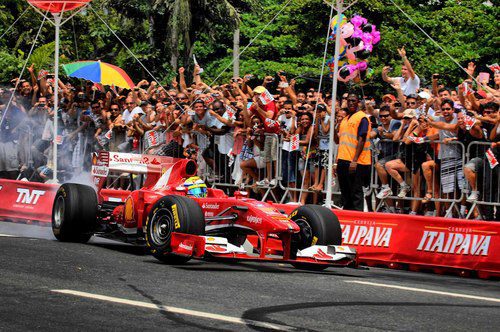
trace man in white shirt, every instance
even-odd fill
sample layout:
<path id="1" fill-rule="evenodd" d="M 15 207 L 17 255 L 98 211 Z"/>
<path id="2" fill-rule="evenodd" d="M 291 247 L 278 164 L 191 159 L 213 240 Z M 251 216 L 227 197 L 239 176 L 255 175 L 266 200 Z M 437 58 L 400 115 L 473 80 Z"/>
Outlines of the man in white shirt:
<path id="1" fill-rule="evenodd" d="M 125 102 L 126 106 L 125 110 L 123 112 L 122 117 L 124 121 L 125 124 L 127 124 L 131 121 L 132 121 L 134 115 L 137 114 L 144 114 L 143 110 L 137 105 L 135 101 L 132 97 L 128 97 Z"/>
<path id="2" fill-rule="evenodd" d="M 402 59 L 403 63 L 401 70 L 401 77 L 389 77 L 388 74 L 390 72 L 391 68 L 387 66 L 384 67 L 382 71 L 382 77 L 385 82 L 392 84 L 399 83 L 404 94 L 405 95 L 416 94 L 420 87 L 420 79 L 415 73 L 406 55 L 406 52 L 403 46 L 403 48 L 397 50 Z"/>

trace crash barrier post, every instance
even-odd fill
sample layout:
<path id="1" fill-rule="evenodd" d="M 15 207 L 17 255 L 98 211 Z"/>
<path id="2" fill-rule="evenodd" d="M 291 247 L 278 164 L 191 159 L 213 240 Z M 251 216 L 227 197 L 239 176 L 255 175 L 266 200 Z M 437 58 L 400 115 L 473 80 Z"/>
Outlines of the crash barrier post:
<path id="1" fill-rule="evenodd" d="M 465 166 L 464 171 L 467 181 L 467 192 L 469 195 L 467 199 L 472 205 L 468 212 L 467 219 L 472 218 L 479 218 L 483 220 L 493 220 L 500 221 L 500 176 L 499 172 L 500 166 L 496 166 L 492 168 L 486 154 L 495 155 L 490 142 L 471 142 L 467 149 L 467 162 Z M 499 157 L 497 152 L 496 159 Z"/>
<path id="2" fill-rule="evenodd" d="M 0 205 L 0 218 L 4 219 L 19 220 L 25 221 L 30 220 L 51 223 L 53 201 L 59 185 L 22 181 L 17 181 L 0 179 L 0 194 L 2 201 Z"/>
<path id="3" fill-rule="evenodd" d="M 401 142 L 397 154 L 389 158 L 379 160 L 385 170 L 390 190 L 385 196 L 378 196 L 376 211 L 381 211 L 383 206 L 390 211 L 413 209 L 417 210 L 422 203 L 427 203 L 426 215 L 440 215 L 441 206 L 444 204 L 446 208 L 445 217 L 450 217 L 454 214 L 465 219 L 465 215 L 460 214 L 460 205 L 465 202 L 465 179 L 463 173 L 465 162 L 465 147 L 462 142 L 453 141 L 449 142 L 439 141 L 421 141 L 417 140 L 408 145 Z M 403 196 L 400 184 L 395 179 L 398 173 L 409 187 Z M 380 176 L 377 176 L 371 186 L 376 190 L 376 195 L 383 189 L 380 180 Z M 404 205 L 404 201 L 411 201 L 411 206 Z M 439 150 L 443 150 L 442 158 L 440 158 Z M 373 172 L 378 172 L 375 164 Z M 434 210 L 430 206 L 434 204 Z"/>
<path id="4" fill-rule="evenodd" d="M 371 266 L 386 266 L 396 268 L 407 267 L 413 270 L 432 271 L 439 273 L 458 273 L 465 276 L 477 274 L 480 278 L 500 277 L 500 224 L 495 222 L 477 221 L 467 221 L 455 219 L 381 213 L 372 213 L 332 209 L 341 223 L 343 244 L 356 248 L 361 263 Z M 276 204 L 277 208 L 284 210 L 288 215 L 298 206 L 284 204 L 280 205 Z"/>

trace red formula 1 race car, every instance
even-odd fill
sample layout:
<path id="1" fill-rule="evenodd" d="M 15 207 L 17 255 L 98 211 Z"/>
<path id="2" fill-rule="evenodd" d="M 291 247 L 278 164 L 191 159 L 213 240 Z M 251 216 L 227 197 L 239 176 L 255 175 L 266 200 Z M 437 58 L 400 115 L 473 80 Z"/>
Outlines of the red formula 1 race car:
<path id="1" fill-rule="evenodd" d="M 229 197 L 221 190 L 208 188 L 197 175 L 197 166 L 194 161 L 187 159 L 109 152 L 100 152 L 93 157 L 92 173 L 97 191 L 91 186 L 67 183 L 62 185 L 56 194 L 52 217 L 52 226 L 55 237 L 61 241 L 87 242 L 92 235 L 140 244 L 146 244 L 157 259 L 167 263 L 178 264 L 186 262 L 192 258 L 246 260 L 290 263 L 298 268 L 321 270 L 330 266 L 357 266 L 357 255 L 355 249 L 341 245 L 341 230 L 339 221 L 333 212 L 325 207 L 314 205 L 300 206 L 287 216 L 271 204 L 247 198 L 244 193 L 236 192 L 234 197 Z M 127 182 L 131 190 L 108 189 L 117 182 Z"/>

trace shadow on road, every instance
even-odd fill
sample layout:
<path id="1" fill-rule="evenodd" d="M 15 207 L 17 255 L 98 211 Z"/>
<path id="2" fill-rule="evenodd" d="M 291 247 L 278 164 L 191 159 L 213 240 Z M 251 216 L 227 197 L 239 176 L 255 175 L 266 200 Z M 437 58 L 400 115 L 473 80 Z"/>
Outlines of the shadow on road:
<path id="1" fill-rule="evenodd" d="M 278 264 L 270 264 L 268 263 L 264 264 L 256 262 L 249 263 L 243 262 L 236 262 L 216 261 L 212 260 L 207 262 L 199 261 L 195 263 L 176 266 L 176 268 L 188 271 L 204 271 L 227 272 L 259 272 L 277 274 L 305 274 L 324 275 L 339 276 L 353 278 L 363 278 L 365 277 L 339 272 L 349 270 L 349 268 L 336 268 L 332 267 L 327 270 L 321 271 L 314 271 L 298 270 L 287 264 L 279 264 L 285 266 L 278 266 Z"/>
<path id="2" fill-rule="evenodd" d="M 332 307 L 345 307 L 370 306 L 379 307 L 383 306 L 398 307 L 435 307 L 476 308 L 484 308 L 489 309 L 500 308 L 498 305 L 478 305 L 458 304 L 438 303 L 416 302 L 386 302 L 355 301 L 351 302 L 311 302 L 265 307 L 250 309 L 244 312 L 241 319 L 256 320 L 263 321 L 268 323 L 286 325 L 293 327 L 287 322 L 283 322 L 269 318 L 268 316 L 272 314 L 298 310 L 319 308 Z M 265 331 L 267 330 L 251 325 L 247 325 L 248 328 L 259 331 Z M 299 327 L 294 327 L 300 331 L 316 331 Z M 352 326 L 358 330 L 362 325 L 357 324 Z M 372 326 L 365 326 L 369 328 L 375 328 Z"/>

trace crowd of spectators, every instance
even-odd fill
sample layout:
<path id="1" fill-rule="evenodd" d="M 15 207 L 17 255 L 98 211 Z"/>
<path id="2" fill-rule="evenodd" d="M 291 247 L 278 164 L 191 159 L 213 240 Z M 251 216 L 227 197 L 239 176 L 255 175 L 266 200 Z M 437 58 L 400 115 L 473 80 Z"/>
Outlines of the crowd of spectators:
<path id="1" fill-rule="evenodd" d="M 54 139 L 59 146 L 58 166 L 60 181 L 90 169 L 92 152 L 103 150 L 132 153 L 142 153 L 191 158 L 198 160 L 200 173 L 208 182 L 231 184 L 259 196 L 269 190 L 280 190 L 286 201 L 322 203 L 327 186 L 334 186 L 334 192 L 339 190 L 337 182 L 327 183 L 328 154 L 331 149 L 336 155 L 338 145 L 329 139 L 331 108 L 335 107 L 335 131 L 337 137 L 343 120 L 348 121 L 353 112 L 362 111 L 366 116 L 357 131 L 371 151 L 371 162 L 367 170 L 359 173 L 360 188 L 370 210 L 379 205 L 388 212 L 444 216 L 452 200 L 462 198 L 452 215 L 463 218 L 473 201 L 486 201 L 498 204 L 473 211 L 476 218 L 499 219 L 498 166 L 491 167 L 487 155 L 498 158 L 500 132 L 498 98 L 500 94 L 500 70 L 494 71 L 492 88 L 483 72 L 476 80 L 475 65 L 471 63 L 467 66 L 468 77 L 453 88 L 445 87 L 439 74 L 432 75 L 432 86 L 427 88 L 422 86 L 403 49 L 401 76 L 391 77 L 392 67 L 383 67 L 382 77 L 395 91 L 391 94 L 371 97 L 344 92 L 334 106 L 330 94 L 311 89 L 303 91 L 282 71 L 259 82 L 250 74 L 223 84 L 210 86 L 202 80 L 199 67 L 195 66 L 192 81 L 188 83 L 184 68 L 179 68 L 178 77 L 165 86 L 143 80 L 132 90 L 101 86 L 91 83 L 78 86 L 53 79 L 47 71 L 29 68 L 30 80 L 12 81 L 14 88 L 8 87 L 0 90 L 0 177 L 44 182 L 52 179 L 52 152 Z M 59 85 L 58 133 L 53 132 L 55 83 Z M 354 174 L 361 169 L 356 160 L 349 160 L 342 172 Z M 338 203 L 352 209 L 361 209 L 345 198 Z M 474 142 L 489 142 L 480 146 Z"/>

